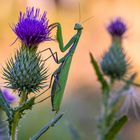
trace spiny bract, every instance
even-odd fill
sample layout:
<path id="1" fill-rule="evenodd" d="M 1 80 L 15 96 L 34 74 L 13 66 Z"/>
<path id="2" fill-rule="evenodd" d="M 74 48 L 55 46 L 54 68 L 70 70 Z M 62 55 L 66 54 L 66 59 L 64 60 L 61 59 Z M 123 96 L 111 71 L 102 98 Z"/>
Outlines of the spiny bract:
<path id="1" fill-rule="evenodd" d="M 124 53 L 124 49 L 120 46 L 114 43 L 110 48 L 109 51 L 104 54 L 101 62 L 101 66 L 103 73 L 113 79 L 120 79 L 124 77 L 127 73 L 129 64 L 128 60 L 126 58 L 126 54 Z"/>
<path id="2" fill-rule="evenodd" d="M 27 93 L 39 91 L 43 86 L 45 84 L 48 77 L 47 72 L 47 68 L 45 68 L 45 64 L 42 60 L 40 55 L 36 52 L 36 48 L 30 48 L 23 46 L 22 46 L 19 51 L 18 50 L 14 58 L 11 58 L 9 62 L 6 64 L 6 68 L 4 68 L 4 79 L 6 80 L 7 86 L 8 87 L 15 90 L 18 90 L 19 92 L 26 91 Z"/>

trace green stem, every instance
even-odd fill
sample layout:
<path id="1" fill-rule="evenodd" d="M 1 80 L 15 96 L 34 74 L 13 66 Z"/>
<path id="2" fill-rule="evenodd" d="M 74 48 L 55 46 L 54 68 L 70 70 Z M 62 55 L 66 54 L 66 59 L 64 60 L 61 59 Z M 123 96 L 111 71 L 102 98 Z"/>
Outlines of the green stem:
<path id="1" fill-rule="evenodd" d="M 109 101 L 108 103 L 109 99 L 109 92 L 105 91 L 107 92 L 103 92 L 103 101 L 104 105 L 103 103 L 104 108 L 103 117 L 102 132 L 101 130 L 102 134 L 102 140 L 106 140 L 104 138 L 106 130 L 108 126 L 108 113 Z"/>
<path id="2" fill-rule="evenodd" d="M 102 96 L 103 94 L 103 105 L 104 109 L 103 112 L 104 110 L 102 118 L 103 119 L 102 124 L 101 126 L 103 127 L 100 129 L 102 129 L 101 132 L 101 140 L 106 140 L 106 136 L 105 138 L 106 134 L 106 130 L 110 127 L 110 121 L 109 116 L 110 112 L 109 114 L 110 109 L 109 104 L 110 92 L 112 89 L 115 81 L 112 79 L 110 81 L 109 88 L 110 86 L 109 90 L 105 90 L 101 91 L 103 92 Z"/>
<path id="3" fill-rule="evenodd" d="M 20 118 L 20 112 L 19 111 L 15 112 L 15 113 L 13 117 L 13 121 L 11 125 L 11 140 L 17 140 L 17 129 Z M 26 92 L 22 92 L 21 95 L 20 99 L 19 106 L 23 104 L 27 99 L 27 93 Z"/>
<path id="4" fill-rule="evenodd" d="M 54 117 L 56 118 L 54 118 L 46 125 L 41 129 L 31 138 L 29 139 L 32 140 L 37 140 L 46 132 L 51 128 L 49 127 L 52 127 L 61 119 L 64 114 L 65 113 L 62 113 L 58 114 Z"/>

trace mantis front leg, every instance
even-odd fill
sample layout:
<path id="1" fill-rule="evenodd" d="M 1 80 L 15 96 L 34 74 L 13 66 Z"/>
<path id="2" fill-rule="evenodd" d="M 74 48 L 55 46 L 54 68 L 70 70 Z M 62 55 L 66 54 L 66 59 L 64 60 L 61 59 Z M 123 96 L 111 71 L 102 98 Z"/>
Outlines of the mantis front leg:
<path id="1" fill-rule="evenodd" d="M 64 45 L 63 41 L 62 28 L 60 24 L 61 23 L 54 23 L 50 25 L 51 30 L 52 29 L 56 27 L 57 28 L 57 32 L 56 35 L 60 50 L 62 51 L 60 52 L 64 52 L 74 43 L 77 36 L 77 34 L 74 35 L 66 45 Z"/>

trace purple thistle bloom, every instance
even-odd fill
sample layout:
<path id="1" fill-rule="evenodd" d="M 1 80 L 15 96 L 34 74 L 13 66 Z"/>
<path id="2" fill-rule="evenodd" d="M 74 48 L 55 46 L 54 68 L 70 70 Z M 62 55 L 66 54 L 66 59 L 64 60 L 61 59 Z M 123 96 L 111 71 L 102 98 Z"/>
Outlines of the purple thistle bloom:
<path id="1" fill-rule="evenodd" d="M 26 8 L 26 12 L 24 13 L 20 12 L 19 22 L 17 23 L 13 29 L 13 30 L 21 41 L 25 44 L 30 47 L 31 46 L 37 45 L 42 42 L 45 41 L 49 41 L 53 39 L 50 36 L 50 32 L 51 30 L 48 24 L 49 21 L 48 21 L 46 17 L 46 13 L 45 11 L 41 17 L 40 13 L 40 9 L 38 9 L 34 10 L 34 7 L 30 8 Z"/>
<path id="2" fill-rule="evenodd" d="M 111 21 L 107 28 L 108 32 L 113 36 L 122 37 L 125 32 L 126 32 L 127 28 L 127 26 L 126 25 L 120 17 L 117 18 Z"/>
<path id="3" fill-rule="evenodd" d="M 3 95 L 6 101 L 10 104 L 14 103 L 16 100 L 16 96 L 10 93 L 7 89 L 3 89 L 2 92 Z"/>

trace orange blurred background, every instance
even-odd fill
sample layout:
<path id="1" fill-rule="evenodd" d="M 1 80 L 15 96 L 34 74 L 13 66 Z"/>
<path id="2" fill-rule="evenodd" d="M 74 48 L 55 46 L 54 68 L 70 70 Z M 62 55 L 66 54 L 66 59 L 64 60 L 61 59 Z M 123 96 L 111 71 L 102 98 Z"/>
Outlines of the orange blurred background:
<path id="1" fill-rule="evenodd" d="M 69 75 L 64 101 L 63 107 L 66 109 L 64 105 L 68 106 L 71 101 L 69 100 L 74 100 L 76 103 L 75 98 L 79 98 L 80 95 L 71 96 L 75 94 L 68 95 L 72 92 L 74 92 L 80 89 L 85 94 L 89 91 L 91 87 L 94 88 L 89 92 L 91 93 L 88 97 L 82 96 L 82 100 L 86 100 L 84 101 L 85 105 L 89 100 L 89 96 L 93 99 L 97 92 L 99 87 L 98 83 L 96 80 L 96 76 L 90 63 L 89 52 L 92 52 L 96 58 L 100 61 L 102 55 L 105 50 L 109 47 L 110 43 L 110 37 L 106 30 L 106 27 L 110 20 L 118 16 L 123 18 L 128 26 L 128 30 L 124 39 L 124 47 L 128 55 L 132 60 L 133 69 L 139 73 L 140 69 L 140 32 L 140 0 L 80 0 L 81 10 L 81 21 L 82 21 L 92 16 L 94 17 L 83 25 L 84 28 L 82 36 L 74 56 Z M 14 25 L 18 20 L 19 15 L 19 11 L 25 11 L 26 6 L 34 6 L 41 9 L 42 13 L 46 9 L 50 23 L 56 22 L 60 22 L 63 28 L 63 32 L 64 42 L 67 43 L 72 36 L 73 36 L 75 32 L 73 28 L 75 23 L 79 20 L 79 12 L 78 6 L 79 0 L 59 0 L 59 4 L 56 4 L 54 0 L 0 0 L 0 62 L 3 67 L 4 63 L 11 57 L 19 46 L 21 41 L 17 41 L 14 45 L 10 46 L 16 38 L 15 34 L 13 32 L 10 27 Z M 40 50 L 48 46 L 52 47 L 53 51 L 59 51 L 59 57 L 63 55 L 59 50 L 57 42 L 45 42 L 40 45 Z M 129 137 L 130 140 L 139 140 L 140 134 L 137 133 L 138 129 L 136 128 L 140 128 L 140 125 L 134 125 L 134 123 L 129 131 L 133 130 L 137 134 L 132 134 L 133 138 Z M 51 59 L 49 65 L 50 69 L 50 73 L 54 70 L 54 66 L 57 67 Z M 139 82 L 139 74 L 136 82 Z M 53 32 L 53 36 L 55 37 L 55 32 Z M 45 58 L 47 54 L 43 54 Z M 77 106 L 74 102 L 73 104 Z M 87 119 L 85 122 L 89 119 L 85 117 Z M 91 91 L 95 91 L 92 93 Z M 85 108 L 85 110 L 89 108 Z M 91 110 L 88 112 L 89 114 Z M 128 136 L 126 139 L 128 140 Z"/>

